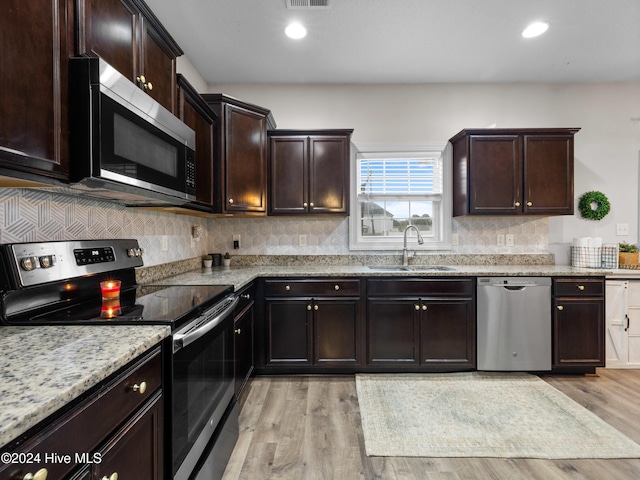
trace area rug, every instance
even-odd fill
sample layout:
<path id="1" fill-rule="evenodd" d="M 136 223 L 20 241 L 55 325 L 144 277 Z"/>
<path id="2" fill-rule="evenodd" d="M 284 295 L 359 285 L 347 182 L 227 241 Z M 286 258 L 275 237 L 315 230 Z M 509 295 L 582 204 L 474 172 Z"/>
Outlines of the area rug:
<path id="1" fill-rule="evenodd" d="M 522 373 L 471 373 L 446 374 L 356 374 L 356 384 L 367 456 L 478 457 L 565 459 L 590 458 L 640 458 L 640 446 L 577 403 L 536 376 Z"/>

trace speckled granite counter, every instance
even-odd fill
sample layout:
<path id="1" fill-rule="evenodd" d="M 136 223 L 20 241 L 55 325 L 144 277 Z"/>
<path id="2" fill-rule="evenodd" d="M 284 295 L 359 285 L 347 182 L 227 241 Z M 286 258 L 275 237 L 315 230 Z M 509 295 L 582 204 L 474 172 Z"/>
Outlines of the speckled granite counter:
<path id="1" fill-rule="evenodd" d="M 170 334 L 169 326 L 115 326 L 106 326 L 0 327 L 0 446 L 5 445 L 140 355 Z"/>
<path id="2" fill-rule="evenodd" d="M 223 285 L 234 285 L 236 290 L 260 277 L 316 277 L 327 276 L 331 277 L 344 276 L 364 277 L 375 276 L 427 276 L 431 277 L 440 276 L 604 276 L 611 272 L 600 269 L 593 269 L 554 265 L 495 265 L 451 266 L 452 270 L 442 271 L 396 271 L 380 270 L 373 267 L 341 265 L 301 266 L 283 267 L 279 266 L 233 267 L 214 267 L 210 269 L 200 269 L 158 280 L 152 283 L 164 285 L 196 285 L 200 284 Z"/>

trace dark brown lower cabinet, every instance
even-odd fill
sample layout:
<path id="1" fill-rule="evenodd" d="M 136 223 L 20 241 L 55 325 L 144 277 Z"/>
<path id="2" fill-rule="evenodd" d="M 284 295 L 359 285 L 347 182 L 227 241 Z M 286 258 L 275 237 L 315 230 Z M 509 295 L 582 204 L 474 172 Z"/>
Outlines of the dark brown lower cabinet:
<path id="1" fill-rule="evenodd" d="M 388 297 L 390 298 L 369 298 L 367 304 L 367 366 L 372 368 L 391 369 L 416 369 L 425 371 L 470 370 L 475 368 L 476 360 L 475 313 L 473 300 L 469 298 L 459 299 L 442 299 Z"/>
<path id="2" fill-rule="evenodd" d="M 420 312 L 415 310 L 416 300 L 406 299 L 369 299 L 367 303 L 367 364 L 371 366 L 375 365 L 396 366 L 419 364 L 419 318 Z"/>
<path id="3" fill-rule="evenodd" d="M 475 313 L 472 300 L 441 300 L 428 302 L 423 300 L 422 307 L 426 306 L 427 310 L 421 311 L 420 332 L 420 364 L 428 368 L 461 370 L 475 368 L 476 364 L 476 340 Z"/>
<path id="4" fill-rule="evenodd" d="M 19 439 L 2 448 L 1 452 L 24 453 L 36 457 L 34 463 L 0 465 L 0 480 L 22 480 L 45 468 L 48 478 L 78 480 L 112 478 L 115 472 L 119 478 L 142 478 L 152 480 L 161 480 L 164 476 L 164 414 L 162 380 L 162 365 L 160 348 L 155 348 L 135 361 L 98 387 L 90 395 L 34 428 L 34 432 Z M 55 454 L 60 458 L 68 455 L 68 461 L 52 461 L 45 456 Z M 137 388 L 145 382 L 146 389 Z"/>
<path id="5" fill-rule="evenodd" d="M 359 364 L 358 347 L 358 299 L 322 299 L 309 298 L 305 299 L 267 299 L 266 333 L 267 337 L 267 365 L 294 366 L 336 366 L 355 365 Z"/>
<path id="6" fill-rule="evenodd" d="M 604 278 L 579 279 L 571 278 L 554 278 L 553 283 L 554 292 L 553 305 L 553 370 L 559 371 L 563 370 L 593 372 L 596 367 L 601 367 L 605 365 L 604 335 L 605 331 L 604 306 Z"/>
<path id="7" fill-rule="evenodd" d="M 294 372 L 333 371 L 339 370 L 351 371 L 362 364 L 361 343 L 361 300 L 359 294 L 360 282 L 354 279 L 274 280 L 266 279 L 264 285 L 265 292 L 263 329 L 260 336 L 264 346 L 264 371 Z"/>
<path id="8" fill-rule="evenodd" d="M 359 299 L 332 299 L 330 300 L 313 300 L 313 326 L 314 332 L 313 339 L 314 365 L 338 366 L 359 365 L 358 333 L 359 335 L 358 313 Z"/>
<path id="9" fill-rule="evenodd" d="M 130 476 L 152 480 L 163 480 L 163 425 L 164 421 L 162 392 L 158 392 L 153 399 L 149 402 L 127 422 L 99 452 L 100 456 L 100 462 L 93 465 L 93 478 L 97 479 L 110 478 L 126 478 Z M 119 476 L 114 477 L 114 473 Z"/>
<path id="10" fill-rule="evenodd" d="M 234 371 L 235 394 L 237 398 L 241 395 L 246 384 L 253 372 L 254 366 L 254 303 L 255 291 L 252 283 L 238 292 L 240 300 L 234 312 L 234 355 L 235 361 L 234 365 L 235 373 Z"/>
<path id="11" fill-rule="evenodd" d="M 319 279 L 265 279 L 261 285 L 264 302 L 260 307 L 265 319 L 259 322 L 256 351 L 263 360 L 255 360 L 260 373 L 342 373 L 370 371 L 459 371 L 476 369 L 475 279 L 468 277 L 451 278 L 378 277 L 366 279 L 331 278 Z M 365 282 L 367 296 L 362 295 Z"/>

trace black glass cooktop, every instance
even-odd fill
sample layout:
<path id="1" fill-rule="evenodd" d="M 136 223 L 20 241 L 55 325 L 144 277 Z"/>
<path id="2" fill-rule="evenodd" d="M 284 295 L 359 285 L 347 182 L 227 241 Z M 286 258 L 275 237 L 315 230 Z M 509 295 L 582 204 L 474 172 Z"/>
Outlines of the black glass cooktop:
<path id="1" fill-rule="evenodd" d="M 167 324 L 175 328 L 200 314 L 226 295 L 233 292 L 233 286 L 193 285 L 195 286 L 138 286 L 122 291 L 119 298 L 104 301 L 100 298 L 53 310 L 35 316 L 21 315 L 12 317 L 10 324 L 33 325 L 108 324 Z"/>

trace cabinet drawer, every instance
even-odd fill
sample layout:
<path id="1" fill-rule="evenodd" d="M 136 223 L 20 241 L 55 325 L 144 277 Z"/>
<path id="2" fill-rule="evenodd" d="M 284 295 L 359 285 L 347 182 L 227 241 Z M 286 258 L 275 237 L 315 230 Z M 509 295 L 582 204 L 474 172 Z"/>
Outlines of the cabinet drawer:
<path id="1" fill-rule="evenodd" d="M 254 302 L 255 298 L 255 289 L 254 284 L 250 284 L 241 289 L 237 294 L 239 299 L 239 301 L 234 310 L 234 316 L 238 315 Z"/>
<path id="2" fill-rule="evenodd" d="M 554 296 L 559 297 L 592 296 L 604 296 L 604 280 L 599 278 L 595 279 L 575 278 L 555 278 L 553 281 L 553 288 Z"/>
<path id="3" fill-rule="evenodd" d="M 48 468 L 50 478 L 64 478 L 77 464 L 77 453 L 90 453 L 117 428 L 142 404 L 149 399 L 161 386 L 161 350 L 157 348 L 89 397 L 56 419 L 35 435 L 29 438 L 17 448 L 6 450 L 13 452 L 27 452 L 31 454 L 39 454 L 43 462 L 24 465 L 8 465 L 6 469 L 0 468 L 0 480 L 21 479 L 29 472 L 34 472 L 42 468 Z M 70 455 L 71 462 L 45 462 L 45 454 Z M 146 390 L 142 393 L 131 388 L 135 385 L 140 385 L 146 381 Z"/>
<path id="4" fill-rule="evenodd" d="M 470 278 L 397 278 L 375 279 L 367 279 L 367 296 L 373 296 L 474 296 L 474 279 Z"/>
<path id="5" fill-rule="evenodd" d="M 360 282 L 356 279 L 345 279 L 337 278 L 335 279 L 324 279 L 302 280 L 297 279 L 281 280 L 265 280 L 265 296 L 280 296 L 297 297 L 320 296 L 360 296 Z"/>

